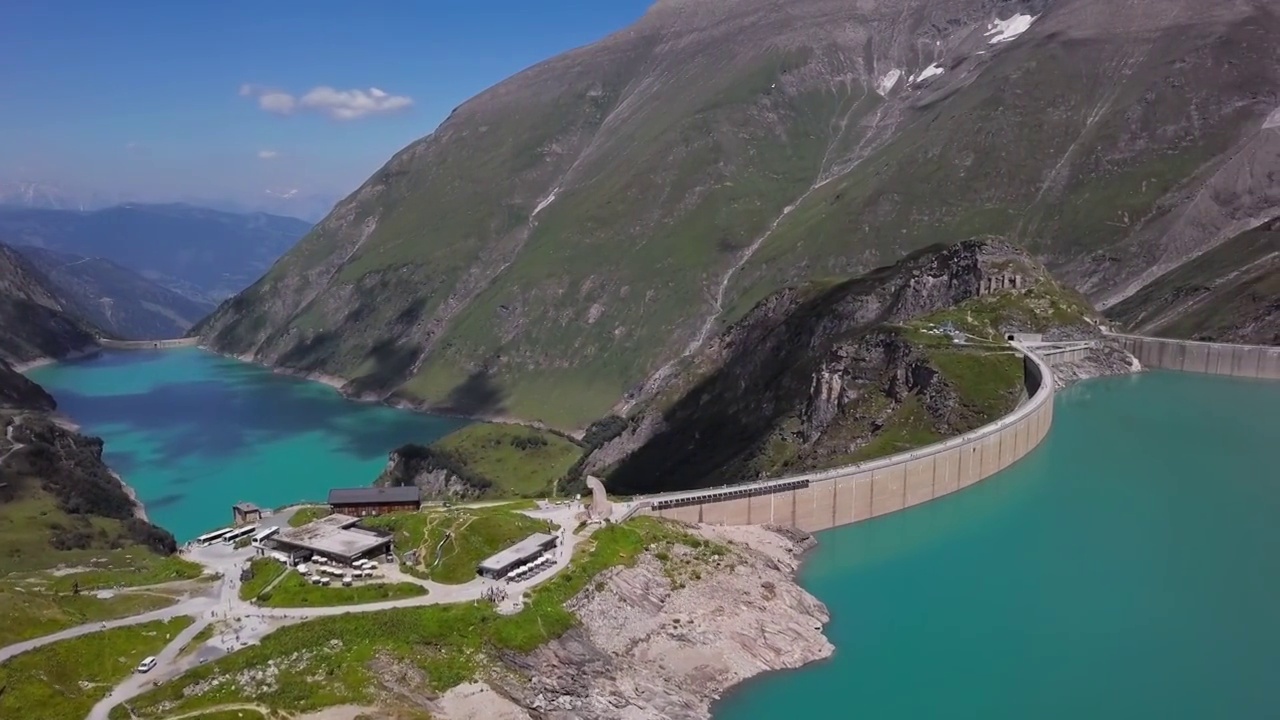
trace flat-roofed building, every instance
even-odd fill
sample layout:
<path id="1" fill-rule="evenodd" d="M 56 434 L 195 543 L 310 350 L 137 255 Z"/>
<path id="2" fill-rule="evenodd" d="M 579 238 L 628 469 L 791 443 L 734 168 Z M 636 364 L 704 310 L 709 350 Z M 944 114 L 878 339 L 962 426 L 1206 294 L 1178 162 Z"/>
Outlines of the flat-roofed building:
<path id="1" fill-rule="evenodd" d="M 234 525 L 239 526 L 260 521 L 264 515 L 263 511 L 259 507 L 252 503 L 246 502 L 240 502 L 233 505 L 233 521 Z"/>
<path id="2" fill-rule="evenodd" d="M 303 526 L 282 531 L 266 539 L 265 544 L 269 544 L 293 557 L 308 554 L 321 557 L 348 565 L 355 560 L 382 554 L 390 551 L 393 536 L 358 527 L 359 518 L 340 514 L 332 514 Z"/>
<path id="3" fill-rule="evenodd" d="M 532 560 L 555 546 L 557 541 L 556 536 L 545 533 L 536 533 L 481 562 L 478 567 L 478 573 L 485 577 L 496 579 L 504 577 L 513 569 Z"/>
<path id="4" fill-rule="evenodd" d="M 333 489 L 329 492 L 328 502 L 332 512 L 355 517 L 365 517 L 405 511 L 418 511 L 421 507 L 421 490 L 416 486 L 401 486 L 399 487 L 376 487 Z"/>

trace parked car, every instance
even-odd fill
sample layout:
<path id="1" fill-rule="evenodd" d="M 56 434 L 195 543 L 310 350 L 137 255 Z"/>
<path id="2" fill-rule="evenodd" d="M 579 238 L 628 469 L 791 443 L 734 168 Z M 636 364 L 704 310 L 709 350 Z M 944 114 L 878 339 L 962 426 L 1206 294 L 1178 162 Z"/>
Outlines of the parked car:
<path id="1" fill-rule="evenodd" d="M 141 661 L 136 668 L 136 672 L 141 673 L 147 673 L 156 667 L 157 659 L 153 656 L 148 656 Z"/>

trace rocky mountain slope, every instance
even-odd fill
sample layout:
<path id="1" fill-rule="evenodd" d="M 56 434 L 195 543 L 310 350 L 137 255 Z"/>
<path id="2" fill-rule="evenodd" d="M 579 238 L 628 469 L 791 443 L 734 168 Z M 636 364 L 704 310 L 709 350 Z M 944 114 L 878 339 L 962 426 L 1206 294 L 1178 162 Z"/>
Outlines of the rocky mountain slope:
<path id="1" fill-rule="evenodd" d="M 650 389 L 656 397 L 634 409 L 625 431 L 593 452 L 581 470 L 606 475 L 609 489 L 624 494 L 717 485 L 837 466 L 907 450 L 975 429 L 1011 411 L 1026 395 L 1022 361 L 1003 340 L 1011 332 L 1039 332 L 1055 338 L 1098 336 L 1094 311 L 1076 293 L 1061 287 L 1023 251 L 1004 242 L 976 240 L 920 251 L 893 265 L 843 283 L 808 283 L 770 295 L 698 353 L 668 386 Z"/>
<path id="2" fill-rule="evenodd" d="M 128 204 L 88 212 L 21 208 L 0 208 L 0 238 L 13 245 L 28 245 L 84 257 L 104 257 L 197 302 L 215 303 L 247 287 L 312 227 L 310 223 L 298 219 L 257 213 L 241 215 L 181 204 L 154 205 Z"/>
<path id="3" fill-rule="evenodd" d="M 181 337 L 196 322 L 215 308 L 214 304 L 190 299 L 107 259 L 99 257 L 88 258 L 42 248 L 27 246 L 16 249 L 44 274 L 58 294 L 77 316 L 86 319 L 111 337 L 131 340 Z"/>
<path id="4" fill-rule="evenodd" d="M 1108 314 L 1126 326 L 1142 333 L 1162 336 L 1252 344 L 1280 345 L 1280 219 L 1243 233 L 1159 277 L 1136 294 L 1109 309 Z"/>
<path id="5" fill-rule="evenodd" d="M 402 150 L 267 273 L 197 328 L 215 348 L 275 365 L 347 378 L 349 393 L 431 407 L 465 403 L 471 414 L 541 420 L 567 430 L 616 410 L 621 396 L 671 372 L 776 288 L 822 277 L 857 275 L 937 242 L 994 234 L 1026 246 L 1056 274 L 1106 307 L 1227 240 L 1280 214 L 1280 43 L 1280 7 L 1253 0 L 661 0 L 634 26 L 524 71 L 462 105 L 432 134 Z"/>
<path id="6" fill-rule="evenodd" d="M 445 695 L 434 712 L 442 718 L 498 717 L 503 709 L 517 711 L 509 716 L 598 720 L 704 720 L 710 717 L 709 705 L 728 688 L 763 672 L 796 668 L 827 657 L 835 650 L 821 631 L 830 617 L 825 606 L 793 581 L 803 552 L 817 543 L 808 534 L 785 528 L 749 527 L 718 528 L 703 526 L 687 528 L 698 536 L 698 547 L 680 544 L 642 557 L 633 567 L 619 567 L 605 573 L 566 605 L 579 618 L 581 625 L 526 656 L 506 655 L 504 663 L 517 677 L 498 677 L 490 683 L 501 688 L 502 695 L 488 698 L 487 706 L 458 713 L 458 690 Z"/>
<path id="7" fill-rule="evenodd" d="M 10 363 L 24 363 L 43 358 L 58 358 L 96 345 L 96 329 L 75 315 L 69 304 L 59 297 L 51 282 L 12 247 L 0 245 L 0 359 Z"/>

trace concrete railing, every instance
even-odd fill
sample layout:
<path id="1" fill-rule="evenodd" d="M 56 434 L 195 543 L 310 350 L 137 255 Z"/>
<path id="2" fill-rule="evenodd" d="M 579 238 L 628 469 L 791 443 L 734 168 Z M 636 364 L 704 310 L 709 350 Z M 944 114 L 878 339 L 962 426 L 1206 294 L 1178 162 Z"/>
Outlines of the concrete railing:
<path id="1" fill-rule="evenodd" d="M 142 340 L 130 341 L 101 338 L 97 341 L 101 347 L 108 349 L 136 350 L 147 349 L 161 349 L 198 346 L 201 338 L 195 337 L 183 338 L 152 340 Z"/>
<path id="2" fill-rule="evenodd" d="M 1241 345 L 1158 338 L 1123 334 L 1107 333 L 1107 337 L 1116 342 L 1125 350 L 1136 357 L 1144 367 L 1250 378 L 1280 379 L 1280 347 L 1251 345 Z"/>
<path id="3" fill-rule="evenodd" d="M 1000 472 L 1033 450 L 1046 437 L 1052 421 L 1054 385 L 1051 367 L 1027 347 L 1013 343 L 1022 354 L 1030 397 L 1011 413 L 974 431 L 915 450 L 848 466 L 782 478 L 707 489 L 637 498 L 637 505 L 642 511 L 673 519 L 714 524 L 744 524 L 775 523 L 815 531 L 883 515 L 954 492 Z"/>

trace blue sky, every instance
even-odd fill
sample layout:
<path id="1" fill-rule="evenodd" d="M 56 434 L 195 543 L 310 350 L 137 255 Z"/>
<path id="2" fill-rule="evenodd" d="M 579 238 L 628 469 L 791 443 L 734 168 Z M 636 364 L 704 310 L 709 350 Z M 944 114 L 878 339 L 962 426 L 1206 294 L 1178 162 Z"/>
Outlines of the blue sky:
<path id="1" fill-rule="evenodd" d="M 454 107 L 485 88 L 542 59 L 600 38 L 640 18 L 651 0 L 545 0 L 541 2 L 437 0 L 357 2 L 325 0 L 149 0 L 107 1 L 3 0 L 0 41 L 0 181 L 37 180 L 85 191 L 122 192 L 150 200 L 186 196 L 251 200 L 269 189 L 295 188 L 305 193 L 344 194 L 355 188 L 398 149 L 433 130 Z"/>

